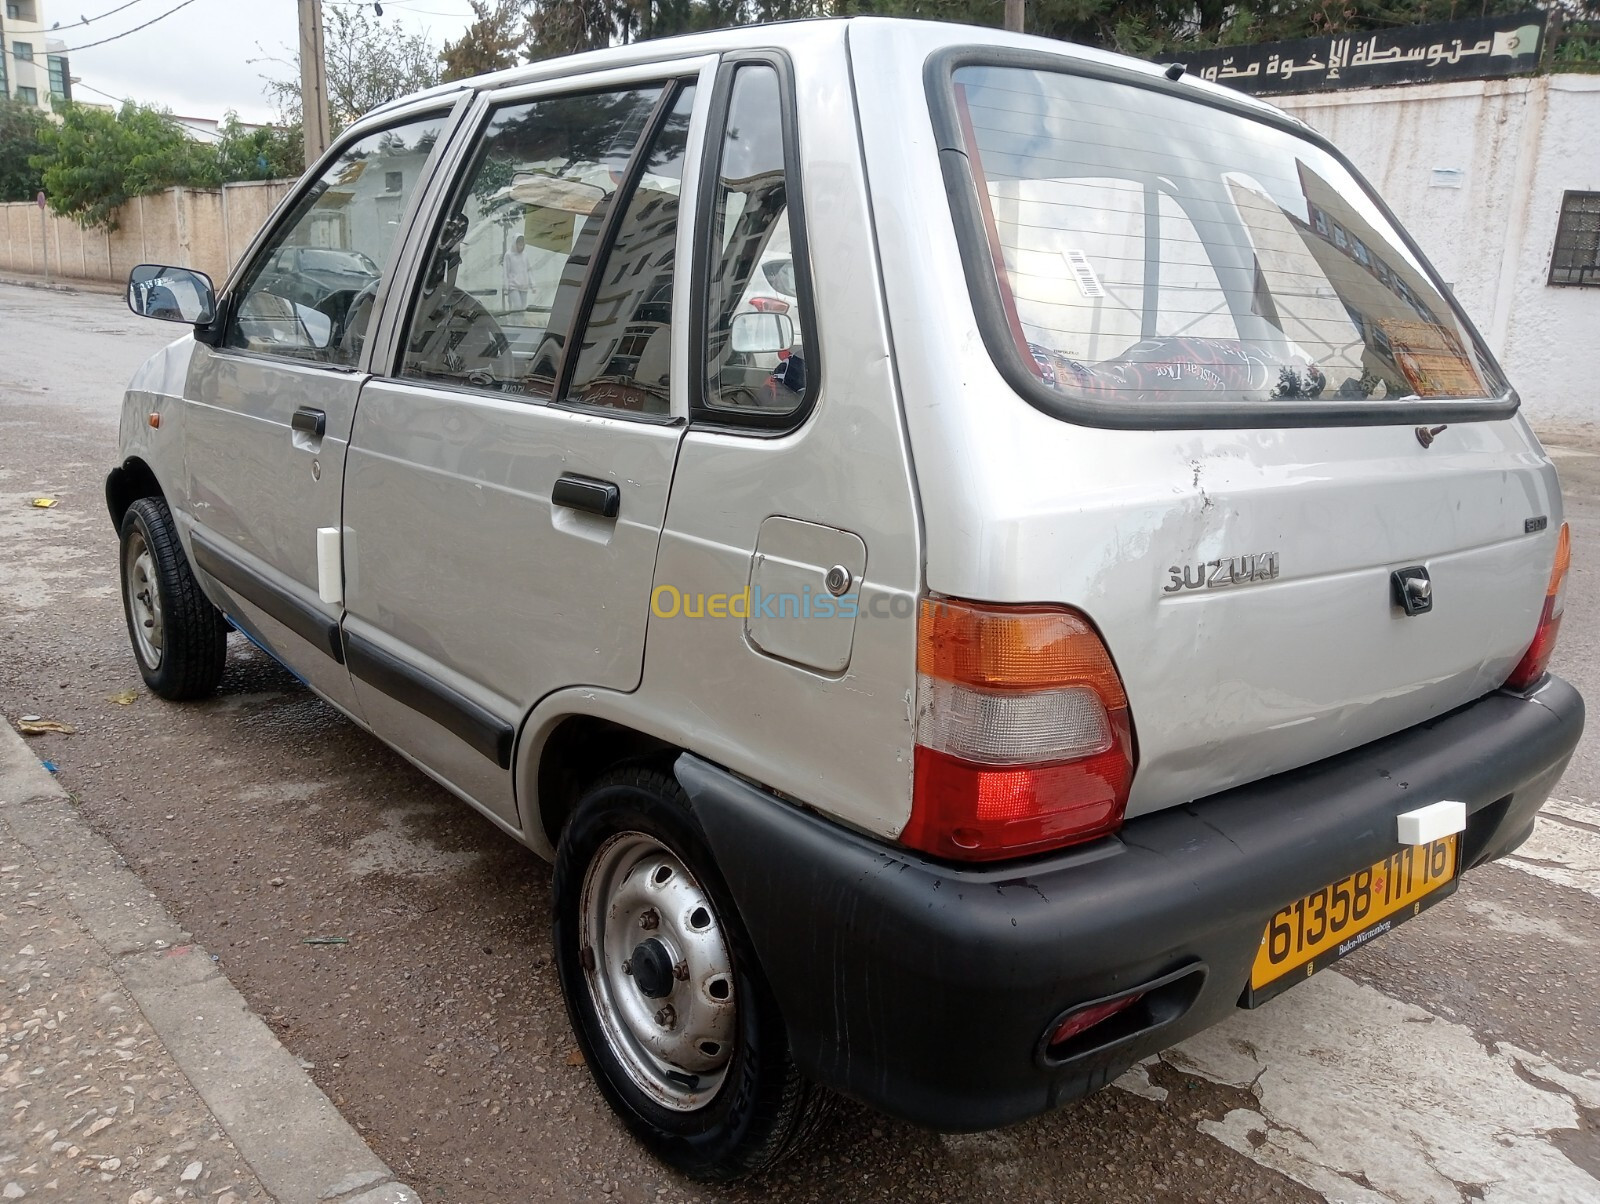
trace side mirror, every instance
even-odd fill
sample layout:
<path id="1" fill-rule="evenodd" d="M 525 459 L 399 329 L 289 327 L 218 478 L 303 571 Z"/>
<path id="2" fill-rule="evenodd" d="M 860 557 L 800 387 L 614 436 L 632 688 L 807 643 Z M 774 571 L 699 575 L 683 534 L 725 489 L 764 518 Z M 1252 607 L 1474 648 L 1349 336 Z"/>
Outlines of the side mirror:
<path id="1" fill-rule="evenodd" d="M 295 302 L 294 307 L 296 318 L 311 347 L 320 350 L 327 350 L 332 340 L 333 320 L 321 311 Z"/>
<path id="2" fill-rule="evenodd" d="M 786 314 L 763 312 L 751 312 L 734 315 L 730 327 L 730 347 L 735 352 L 749 354 L 770 354 L 789 350 L 794 344 L 794 327 L 792 319 Z"/>
<path id="3" fill-rule="evenodd" d="M 194 325 L 205 325 L 215 317 L 216 303 L 213 283 L 205 274 L 182 268 L 146 264 L 135 267 L 130 274 L 126 300 L 131 311 L 141 316 Z"/>

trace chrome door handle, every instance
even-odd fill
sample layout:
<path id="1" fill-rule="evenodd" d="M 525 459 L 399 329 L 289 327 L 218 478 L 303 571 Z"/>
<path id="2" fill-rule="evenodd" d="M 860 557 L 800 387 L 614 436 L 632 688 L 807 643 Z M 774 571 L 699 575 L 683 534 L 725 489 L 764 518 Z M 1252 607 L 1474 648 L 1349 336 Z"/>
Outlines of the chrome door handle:
<path id="1" fill-rule="evenodd" d="M 572 474 L 563 474 L 555 483 L 552 493 L 552 505 L 590 512 L 605 518 L 616 518 L 620 508 L 620 488 L 613 482 L 593 479 Z"/>

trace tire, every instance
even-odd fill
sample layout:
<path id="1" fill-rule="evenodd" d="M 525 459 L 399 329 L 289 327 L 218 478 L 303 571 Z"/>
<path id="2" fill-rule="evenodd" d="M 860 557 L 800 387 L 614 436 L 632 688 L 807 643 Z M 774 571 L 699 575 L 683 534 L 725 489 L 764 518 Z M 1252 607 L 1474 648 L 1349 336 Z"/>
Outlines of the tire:
<path id="1" fill-rule="evenodd" d="M 202 593 L 180 542 L 167 504 L 159 497 L 145 497 L 132 502 L 122 521 L 120 561 L 123 603 L 130 641 L 144 682 L 153 693 L 168 700 L 179 701 L 201 698 L 214 692 L 222 677 L 226 656 L 227 619 Z"/>
<path id="2" fill-rule="evenodd" d="M 554 876 L 556 961 L 571 1022 L 598 1088 L 629 1129 L 657 1158 L 697 1180 L 728 1181 L 766 1169 L 807 1141 L 826 1113 L 827 1092 L 799 1075 L 791 1057 L 782 1016 L 682 789 L 669 774 L 635 766 L 602 776 L 580 800 L 559 842 Z"/>

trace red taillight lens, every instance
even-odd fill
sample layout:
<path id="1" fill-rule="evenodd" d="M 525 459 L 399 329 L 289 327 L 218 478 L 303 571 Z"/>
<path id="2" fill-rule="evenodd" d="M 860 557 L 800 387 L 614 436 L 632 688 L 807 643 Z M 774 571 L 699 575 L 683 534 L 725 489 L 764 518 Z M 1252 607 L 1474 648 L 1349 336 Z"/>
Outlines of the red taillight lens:
<path id="1" fill-rule="evenodd" d="M 1560 529 L 1554 563 L 1538 627 L 1532 642 L 1504 685 L 1511 689 L 1526 689 L 1544 676 L 1556 644 L 1564 608 L 1564 589 L 1570 562 L 1570 535 L 1568 525 L 1564 523 Z"/>
<path id="2" fill-rule="evenodd" d="M 1085 616 L 1065 607 L 987 605 L 931 598 L 923 603 L 919 626 L 917 739 L 912 815 L 900 839 L 909 846 L 956 860 L 989 860 L 1057 848 L 1107 834 L 1121 826 L 1134 766 L 1133 742 L 1126 695 L 1105 645 Z"/>
<path id="3" fill-rule="evenodd" d="M 752 297 L 748 303 L 758 312 L 780 314 L 789 312 L 790 307 L 789 303 L 781 299 L 764 297 Z"/>

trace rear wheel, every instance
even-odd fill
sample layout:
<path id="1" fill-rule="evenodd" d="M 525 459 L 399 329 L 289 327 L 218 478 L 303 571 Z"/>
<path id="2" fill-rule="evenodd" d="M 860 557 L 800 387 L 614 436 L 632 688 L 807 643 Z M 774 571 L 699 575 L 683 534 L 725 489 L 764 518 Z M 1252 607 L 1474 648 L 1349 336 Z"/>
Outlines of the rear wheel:
<path id="1" fill-rule="evenodd" d="M 227 620 L 205 596 L 194 577 L 165 501 L 151 496 L 133 501 L 124 517 L 121 529 L 121 578 L 126 621 L 133 650 L 146 685 L 158 696 L 175 701 L 203 697 L 215 691 L 225 665 Z"/>
<path id="2" fill-rule="evenodd" d="M 560 841 L 555 874 L 555 950 L 564 993 L 575 1031 L 601 1092 L 635 1135 L 663 1161 L 697 1178 L 727 1180 L 764 1169 L 805 1141 L 824 1112 L 825 1092 L 799 1075 L 790 1056 L 783 1021 L 684 795 L 674 778 L 653 770 L 633 767 L 602 777 L 580 801 Z"/>

